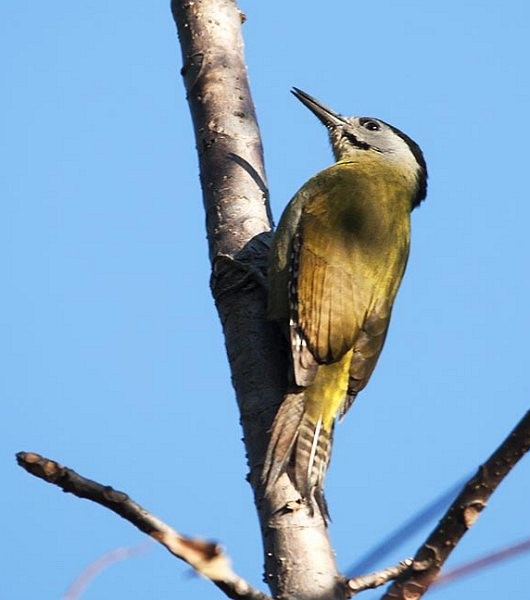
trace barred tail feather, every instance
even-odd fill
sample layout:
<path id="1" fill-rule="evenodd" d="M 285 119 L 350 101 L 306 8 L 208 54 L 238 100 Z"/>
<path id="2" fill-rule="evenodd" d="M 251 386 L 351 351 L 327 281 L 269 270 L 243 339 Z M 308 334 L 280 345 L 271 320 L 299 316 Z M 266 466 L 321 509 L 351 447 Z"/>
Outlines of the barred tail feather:
<path id="1" fill-rule="evenodd" d="M 267 493 L 286 469 L 293 454 L 293 449 L 297 439 L 299 427 L 303 417 L 304 405 L 304 393 L 287 394 L 277 413 L 272 428 L 271 436 L 266 453 L 262 475 L 262 480 L 266 487 L 265 492 Z"/>
<path id="2" fill-rule="evenodd" d="M 277 479 L 285 472 L 289 473 L 295 487 L 302 497 L 306 499 L 311 510 L 312 505 L 313 496 L 324 519 L 329 522 L 329 514 L 323 492 L 323 483 L 330 457 L 333 431 L 327 431 L 322 425 L 322 419 L 318 419 L 316 424 L 304 411 L 304 392 L 287 395 L 278 412 L 274 422 L 265 460 L 262 478 L 264 482 L 266 496 Z"/>
<path id="3" fill-rule="evenodd" d="M 333 428 L 330 432 L 323 427 L 321 417 L 315 424 L 308 415 L 304 415 L 301 421 L 296 442 L 293 469 L 295 486 L 303 498 L 310 500 L 313 495 L 323 517 L 329 522 L 329 515 L 323 491 L 324 481 L 331 453 Z"/>

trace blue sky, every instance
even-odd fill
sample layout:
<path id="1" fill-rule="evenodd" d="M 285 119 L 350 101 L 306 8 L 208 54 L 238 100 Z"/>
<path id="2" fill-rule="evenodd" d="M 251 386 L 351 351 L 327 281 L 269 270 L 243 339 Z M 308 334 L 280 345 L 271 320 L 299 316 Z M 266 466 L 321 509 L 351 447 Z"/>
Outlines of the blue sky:
<path id="1" fill-rule="evenodd" d="M 21 0 L 0 5 L 4 90 L 0 99 L 3 140 L 0 152 L 4 209 L 0 251 L 4 283 L 2 306 L 0 466 L 3 482 L 2 599 L 11 600 L 58 599 L 86 565 L 109 549 L 141 543 L 142 535 L 111 513 L 28 476 L 15 465 L 17 450 L 34 450 L 126 492 L 181 531 L 218 540 L 227 548 L 239 573 L 261 587 L 261 545 L 245 465 L 241 435 L 220 328 L 208 287 L 209 268 L 194 142 L 180 73 L 180 50 L 167 2 L 38 3 Z M 263 137 L 273 212 L 276 218 L 300 185 L 332 160 L 324 128 L 288 91 L 295 84 L 342 113 L 378 116 L 404 130 L 423 146 L 430 172 L 428 198 L 414 214 L 411 259 L 395 308 L 388 342 L 373 379 L 337 431 L 334 455 L 326 486 L 332 517 L 331 534 L 342 569 L 434 497 L 485 459 L 528 408 L 530 210 L 527 190 L 530 84 L 528 70 L 528 4 L 520 0 L 455 2 L 338 2 L 242 3 L 249 75 Z M 221 597 L 216 589 L 156 545 L 142 556 L 117 564 L 100 575 L 82 597 L 86 600 L 195 597 L 200 600 Z M 530 535 L 530 462 L 526 457 L 501 487 L 451 560 L 454 565 Z M 517 597 L 530 586 L 528 555 L 431 594 L 443 599 Z M 426 531 L 384 560 L 385 565 L 413 553 Z"/>

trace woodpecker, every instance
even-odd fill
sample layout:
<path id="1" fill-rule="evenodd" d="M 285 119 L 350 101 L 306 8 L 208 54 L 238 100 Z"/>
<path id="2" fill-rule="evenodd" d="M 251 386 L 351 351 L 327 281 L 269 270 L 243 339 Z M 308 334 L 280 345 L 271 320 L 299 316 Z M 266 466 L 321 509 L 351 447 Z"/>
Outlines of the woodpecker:
<path id="1" fill-rule="evenodd" d="M 410 137 L 395 127 L 375 117 L 343 117 L 297 87 L 292 92 L 327 128 L 336 163 L 313 176 L 297 193 L 284 211 L 275 234 L 269 256 L 268 279 L 269 283 L 268 316 L 280 324 L 290 343 L 291 369 L 289 387 L 273 424 L 262 475 L 266 496 L 283 471 L 287 473 L 312 514 L 316 503 L 324 519 L 330 520 L 322 488 L 329 461 L 335 421 L 345 415 L 357 395 L 366 385 L 375 367 L 386 337 L 393 305 L 408 259 L 410 240 L 410 213 L 425 198 L 427 189 L 427 168 L 421 149 Z"/>

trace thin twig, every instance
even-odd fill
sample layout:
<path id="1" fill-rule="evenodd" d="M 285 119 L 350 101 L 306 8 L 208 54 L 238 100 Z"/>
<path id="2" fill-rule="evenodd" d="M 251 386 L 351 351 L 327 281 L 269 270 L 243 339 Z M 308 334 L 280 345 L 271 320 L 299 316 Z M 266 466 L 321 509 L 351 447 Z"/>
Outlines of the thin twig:
<path id="1" fill-rule="evenodd" d="M 363 591 L 379 587 L 405 573 L 411 566 L 413 562 L 413 558 L 409 558 L 402 561 L 395 566 L 389 567 L 373 573 L 356 577 L 349 579 L 346 583 L 351 596 L 355 595 Z"/>
<path id="2" fill-rule="evenodd" d="M 472 574 L 491 566 L 512 558 L 516 556 L 530 551 L 530 537 L 522 541 L 486 554 L 480 557 L 456 567 L 440 575 L 432 585 L 436 587 L 446 585 L 456 580 Z"/>
<path id="3" fill-rule="evenodd" d="M 216 543 L 196 538 L 190 538 L 183 536 L 130 498 L 127 494 L 83 477 L 74 471 L 38 454 L 30 452 L 20 452 L 16 455 L 18 464 L 31 474 L 59 487 L 64 491 L 97 503 L 111 510 L 160 543 L 173 555 L 189 564 L 200 574 L 209 579 L 230 598 L 241 600 L 271 600 L 269 596 L 255 589 L 232 571 L 229 558 Z"/>
<path id="4" fill-rule="evenodd" d="M 477 473 L 466 485 L 427 540 L 416 554 L 411 569 L 394 581 L 394 582 L 381 600 L 419 600 L 439 575 L 440 569 L 462 537 L 475 522 L 481 512 L 485 507 L 489 498 L 503 479 L 530 448 L 530 411 L 528 411 L 499 447 L 479 469 Z"/>
<path id="5" fill-rule="evenodd" d="M 146 551 L 151 542 L 148 540 L 136 546 L 116 548 L 100 556 L 90 563 L 71 584 L 66 591 L 62 600 L 78 600 L 90 584 L 103 570 L 119 561 L 140 555 Z"/>

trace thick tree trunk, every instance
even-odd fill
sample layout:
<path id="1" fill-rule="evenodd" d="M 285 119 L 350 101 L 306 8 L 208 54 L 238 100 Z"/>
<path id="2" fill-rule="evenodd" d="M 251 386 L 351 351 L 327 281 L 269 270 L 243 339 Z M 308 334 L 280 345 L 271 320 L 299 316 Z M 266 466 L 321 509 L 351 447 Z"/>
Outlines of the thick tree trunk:
<path id="1" fill-rule="evenodd" d="M 311 517 L 299 502 L 299 497 L 285 477 L 280 480 L 271 502 L 275 510 L 266 504 L 262 497 L 259 481 L 269 430 L 285 389 L 287 358 L 279 331 L 266 318 L 266 259 L 272 228 L 264 170 L 261 141 L 251 98 L 244 59 L 241 27 L 244 17 L 233 0 L 173 0 L 172 8 L 182 48 L 184 79 L 195 131 L 212 269 L 212 290 L 223 326 L 234 386 L 239 406 L 250 473 L 249 480 L 253 489 L 264 541 L 266 580 L 277 598 L 323 600 L 345 598 L 344 583 L 337 570 L 326 527 L 319 515 Z"/>

